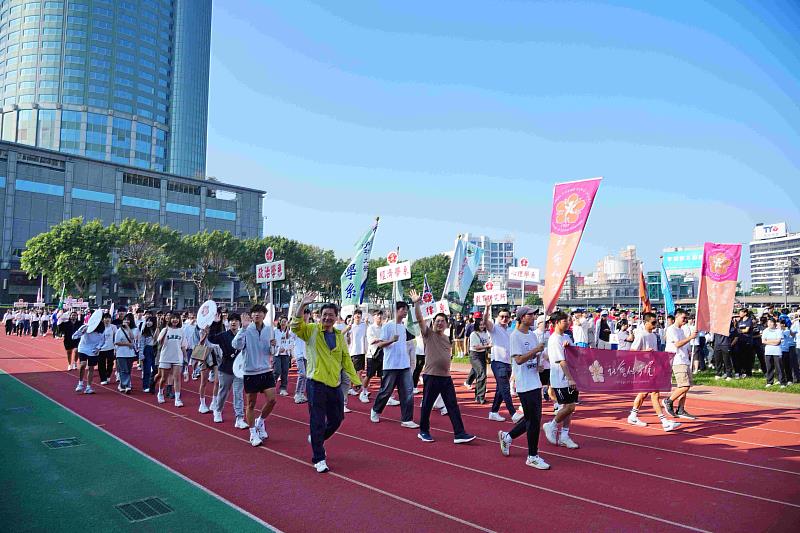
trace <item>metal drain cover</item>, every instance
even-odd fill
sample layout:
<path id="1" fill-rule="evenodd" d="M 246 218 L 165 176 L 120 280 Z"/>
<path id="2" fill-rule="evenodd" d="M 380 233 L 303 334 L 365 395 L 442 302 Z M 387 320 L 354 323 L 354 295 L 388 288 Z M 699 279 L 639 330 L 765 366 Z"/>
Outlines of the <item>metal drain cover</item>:
<path id="1" fill-rule="evenodd" d="M 42 441 L 48 448 L 55 449 L 67 448 L 79 446 L 84 444 L 76 437 L 71 437 L 69 438 L 64 438 Z"/>
<path id="2" fill-rule="evenodd" d="M 170 513 L 174 510 L 161 499 L 156 497 L 144 499 L 117 505 L 114 507 L 121 512 L 129 522 L 138 522 Z"/>

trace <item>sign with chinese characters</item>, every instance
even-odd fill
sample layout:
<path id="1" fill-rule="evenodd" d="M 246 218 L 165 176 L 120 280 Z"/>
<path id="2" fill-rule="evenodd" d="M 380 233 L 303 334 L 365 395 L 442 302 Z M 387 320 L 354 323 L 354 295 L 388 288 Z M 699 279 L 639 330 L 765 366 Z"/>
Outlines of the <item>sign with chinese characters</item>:
<path id="1" fill-rule="evenodd" d="M 281 281 L 285 279 L 285 275 L 284 260 L 280 260 L 256 265 L 256 283 L 267 283 L 275 281 Z"/>
<path id="2" fill-rule="evenodd" d="M 508 278 L 513 280 L 538 283 L 540 280 L 540 273 L 539 269 L 522 266 L 523 267 L 509 267 L 508 272 Z"/>
<path id="3" fill-rule="evenodd" d="M 26 308 L 28 305 L 23 299 L 19 299 L 18 301 L 14 303 L 14 308 Z"/>
<path id="4" fill-rule="evenodd" d="M 450 314 L 449 306 L 446 300 L 434 301 L 436 302 L 427 303 L 423 302 L 421 305 L 421 308 L 424 320 L 432 319 L 435 315 L 439 313 Z"/>
<path id="5" fill-rule="evenodd" d="M 566 360 L 577 387 L 582 392 L 623 393 L 648 392 L 669 392 L 671 388 L 671 363 L 673 355 L 665 352 L 647 351 L 609 350 L 567 346 L 565 350 Z"/>
<path id="6" fill-rule="evenodd" d="M 494 305 L 507 304 L 508 300 L 507 291 L 503 290 L 491 290 L 493 291 L 479 292 L 474 293 L 474 304 L 477 306 Z"/>
<path id="7" fill-rule="evenodd" d="M 410 261 L 406 261 L 377 268 L 377 283 L 380 284 L 411 279 L 411 265 Z"/>
<path id="8" fill-rule="evenodd" d="M 269 263 L 273 262 L 274 258 L 274 252 L 272 247 L 267 247 L 265 251 L 264 257 L 266 262 Z"/>

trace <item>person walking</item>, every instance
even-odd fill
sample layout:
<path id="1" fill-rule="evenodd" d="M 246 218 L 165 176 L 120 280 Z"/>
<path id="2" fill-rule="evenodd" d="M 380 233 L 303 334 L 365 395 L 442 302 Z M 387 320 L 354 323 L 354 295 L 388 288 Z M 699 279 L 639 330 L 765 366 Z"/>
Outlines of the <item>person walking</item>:
<path id="1" fill-rule="evenodd" d="M 675 313 L 675 322 L 666 330 L 666 352 L 674 354 L 672 368 L 676 383 L 676 388 L 669 397 L 662 400 L 663 407 L 670 416 L 693 420 L 697 418 L 685 411 L 686 396 L 692 385 L 690 367 L 691 361 L 688 351 L 688 344 L 697 335 L 696 331 L 687 337 L 682 328 L 686 324 L 687 312 L 679 308 Z M 673 405 L 678 402 L 677 411 Z"/>
<path id="2" fill-rule="evenodd" d="M 134 314 L 128 313 L 123 318 L 121 327 L 117 328 L 114 337 L 114 342 L 116 349 L 116 358 L 119 377 L 118 391 L 128 394 L 132 391 L 131 380 L 131 371 L 133 362 L 138 357 L 137 350 L 137 332 L 135 324 Z"/>
<path id="3" fill-rule="evenodd" d="M 117 327 L 112 323 L 112 319 L 110 313 L 104 313 L 102 320 L 104 327 L 104 343 L 99 354 L 98 366 L 98 370 L 101 382 L 101 385 L 107 385 L 114 371 L 115 347 L 114 341 L 116 333 Z"/>
<path id="4" fill-rule="evenodd" d="M 476 319 L 474 330 L 469 334 L 469 344 L 470 362 L 475 375 L 474 381 L 475 399 L 476 403 L 481 404 L 486 403 L 485 396 L 487 375 L 486 371 L 487 363 L 486 358 L 487 352 L 492 346 L 491 337 L 486 328 L 486 322 L 481 318 Z"/>
<path id="5" fill-rule="evenodd" d="M 142 355 L 142 382 L 143 392 L 149 393 L 152 386 L 152 380 L 156 370 L 155 361 L 155 340 L 157 333 L 155 318 L 151 316 L 146 316 L 142 325 L 141 337 Z"/>
<path id="6" fill-rule="evenodd" d="M 76 351 L 79 341 L 73 338 L 73 334 L 77 331 L 80 326 L 78 319 L 78 315 L 75 311 L 71 311 L 69 315 L 69 319 L 61 323 L 59 328 L 63 339 L 63 345 L 65 350 L 68 363 L 67 370 L 75 370 L 78 366 L 78 357 Z"/>
<path id="7" fill-rule="evenodd" d="M 80 362 L 79 373 L 79 380 L 74 392 L 83 393 L 89 395 L 96 393 L 92 386 L 94 370 L 95 366 L 97 366 L 99 353 L 105 342 L 104 329 L 105 327 L 102 320 L 94 330 L 88 332 L 88 325 L 82 325 L 73 333 L 72 338 L 79 341 L 77 349 Z M 86 376 L 86 380 L 84 383 L 84 376 Z"/>
<path id="8" fill-rule="evenodd" d="M 493 323 L 491 305 L 487 305 L 484 312 L 483 319 L 486 329 L 491 336 L 492 341 L 491 360 L 491 367 L 496 383 L 495 394 L 488 418 L 494 421 L 502 422 L 506 419 L 499 414 L 500 406 L 504 404 L 509 413 L 509 416 L 514 417 L 516 411 L 511 394 L 510 379 L 512 371 L 510 338 L 511 332 L 509 326 L 511 315 L 509 308 L 502 308 L 498 314 L 498 324 Z"/>
<path id="9" fill-rule="evenodd" d="M 560 407 L 553 420 L 543 425 L 543 429 L 547 439 L 551 444 L 565 447 L 569 449 L 575 449 L 579 447 L 571 438 L 569 434 L 571 422 L 579 397 L 579 392 L 576 384 L 570 373 L 565 356 L 565 348 L 569 341 L 565 335 L 568 325 L 568 316 L 562 312 L 556 312 L 551 317 L 553 324 L 553 332 L 548 340 L 547 351 L 550 364 L 550 386 Z"/>
<path id="10" fill-rule="evenodd" d="M 235 376 L 233 372 L 234 362 L 239 353 L 232 345 L 233 340 L 240 330 L 241 316 L 237 313 L 231 313 L 228 317 L 228 326 L 227 330 L 219 314 L 211 326 L 208 337 L 209 341 L 219 346 L 222 352 L 222 356 L 218 369 L 218 375 L 219 389 L 212 403 L 213 421 L 217 423 L 223 423 L 223 412 L 228 396 L 232 390 L 235 419 L 234 427 L 238 429 L 248 429 L 249 427 L 245 421 L 244 399 L 243 395 L 244 389 L 243 379 Z"/>
<path id="11" fill-rule="evenodd" d="M 181 382 L 180 378 L 182 366 L 186 356 L 186 343 L 180 315 L 176 312 L 171 312 L 168 323 L 161 331 L 157 341 L 159 345 L 159 378 L 157 398 L 157 403 L 165 403 L 164 388 L 170 384 L 174 387 L 174 407 L 180 407 L 184 405 L 180 397 L 181 391 Z"/>
<path id="12" fill-rule="evenodd" d="M 286 317 L 280 317 L 278 321 L 278 326 L 275 332 L 276 345 L 274 350 L 273 363 L 273 370 L 276 381 L 276 386 L 279 390 L 279 396 L 288 396 L 288 375 L 294 348 L 293 335 L 289 327 L 288 321 Z M 278 381 L 280 381 L 280 385 L 278 388 Z"/>
<path id="13" fill-rule="evenodd" d="M 367 346 L 366 371 L 361 383 L 362 387 L 359 396 L 359 400 L 363 403 L 369 403 L 369 386 L 373 377 L 377 376 L 380 381 L 383 368 L 383 349 L 379 346 L 381 342 L 381 335 L 384 318 L 384 313 L 382 309 L 377 309 L 373 311 L 373 322 L 367 327 L 366 340 Z"/>

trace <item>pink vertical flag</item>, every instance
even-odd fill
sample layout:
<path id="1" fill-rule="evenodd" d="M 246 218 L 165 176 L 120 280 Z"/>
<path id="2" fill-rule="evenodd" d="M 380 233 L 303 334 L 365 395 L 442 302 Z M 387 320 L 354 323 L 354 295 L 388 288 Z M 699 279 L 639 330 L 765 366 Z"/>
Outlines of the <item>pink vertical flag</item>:
<path id="1" fill-rule="evenodd" d="M 551 227 L 544 284 L 543 299 L 547 314 L 551 313 L 555 307 L 567 274 L 570 268 L 583 232 L 597 191 L 602 177 L 587 180 L 556 184 L 554 188 L 554 198 L 551 216 Z"/>
<path id="2" fill-rule="evenodd" d="M 728 335 L 730 321 L 734 305 L 741 253 L 741 244 L 727 244 L 705 243 L 697 303 L 697 316 L 696 320 L 697 330 Z"/>

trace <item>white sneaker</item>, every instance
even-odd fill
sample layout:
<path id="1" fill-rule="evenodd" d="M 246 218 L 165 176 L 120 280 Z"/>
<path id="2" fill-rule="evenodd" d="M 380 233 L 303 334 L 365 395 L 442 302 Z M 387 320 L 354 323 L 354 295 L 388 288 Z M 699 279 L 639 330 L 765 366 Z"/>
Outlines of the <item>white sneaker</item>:
<path id="1" fill-rule="evenodd" d="M 399 401 L 395 399 L 390 397 L 386 404 L 389 406 L 396 406 L 400 405 L 400 403 Z"/>
<path id="2" fill-rule="evenodd" d="M 120 380 L 119 372 L 115 372 L 115 379 L 118 383 Z"/>
<path id="3" fill-rule="evenodd" d="M 380 421 L 380 414 L 376 412 L 373 410 L 371 410 L 370 415 L 370 421 L 374 423 L 379 423 Z"/>
<path id="4" fill-rule="evenodd" d="M 765 386 L 765 388 L 768 388 L 772 386 L 772 383 L 767 383 Z"/>
<path id="5" fill-rule="evenodd" d="M 308 402 L 307 401 L 307 399 L 304 395 L 300 394 L 302 395 L 297 395 L 294 397 L 294 401 L 296 404 L 300 404 Z"/>
<path id="6" fill-rule="evenodd" d="M 184 382 L 188 382 L 189 378 L 189 374 L 188 371 L 185 371 L 183 374 L 183 376 Z"/>
<path id="7" fill-rule="evenodd" d="M 627 422 L 632 425 L 640 427 L 644 427 L 648 425 L 643 421 L 639 420 L 637 416 L 633 414 L 630 414 L 627 419 Z"/>
<path id="8" fill-rule="evenodd" d="M 100 383 L 100 385 L 108 385 L 109 381 L 107 380 L 101 380 Z"/>
<path id="9" fill-rule="evenodd" d="M 165 398 L 162 392 L 158 392 L 157 395 L 157 401 L 160 405 L 161 404 L 165 403 Z"/>
<path id="10" fill-rule="evenodd" d="M 681 423 L 669 420 L 664 420 L 666 421 L 662 422 L 662 426 L 665 432 L 669 432 L 674 430 L 681 426 Z"/>
<path id="11" fill-rule="evenodd" d="M 347 394 L 351 396 L 355 396 L 359 394 L 357 393 L 352 387 L 348 389 Z"/>
<path id="12" fill-rule="evenodd" d="M 67 371 L 71 371 L 72 369 L 72 364 L 68 364 L 67 367 Z"/>
<path id="13" fill-rule="evenodd" d="M 256 447 L 261 445 L 262 444 L 262 440 L 260 439 L 258 434 L 254 432 L 251 432 L 250 438 L 250 442 L 251 446 Z"/>
<path id="14" fill-rule="evenodd" d="M 176 407 L 180 407 L 184 406 L 183 401 L 178 398 L 176 398 L 174 402 L 174 406 Z"/>
<path id="15" fill-rule="evenodd" d="M 259 438 L 263 441 L 268 439 L 268 434 L 265 429 L 265 427 L 263 421 L 260 425 L 256 426 L 256 431 L 258 435 Z"/>
<path id="16" fill-rule="evenodd" d="M 279 393 L 280 396 L 288 396 L 288 392 L 285 390 L 281 390 Z"/>
<path id="17" fill-rule="evenodd" d="M 415 395 L 420 393 L 421 392 L 419 388 L 414 388 L 412 391 L 413 394 Z"/>
<path id="18" fill-rule="evenodd" d="M 723 378 L 722 377 L 718 375 L 715 375 L 715 380 L 719 380 Z"/>
<path id="19" fill-rule="evenodd" d="M 75 389 L 75 392 L 82 392 L 84 389 L 84 385 L 83 381 L 79 381 Z"/>
<path id="20" fill-rule="evenodd" d="M 365 403 L 369 403 L 369 394 L 366 390 L 362 390 L 358 398 L 360 402 Z"/>
<path id="21" fill-rule="evenodd" d="M 211 411 L 204 402 L 199 407 L 198 412 L 202 414 L 205 414 L 211 412 Z"/>
<path id="22" fill-rule="evenodd" d="M 553 420 L 553 422 L 546 423 L 542 426 L 546 437 L 549 442 L 554 445 L 557 445 L 557 429 L 556 425 Z"/>
<path id="23" fill-rule="evenodd" d="M 735 373 L 734 375 L 734 379 L 739 379 L 740 375 L 741 374 Z"/>
<path id="24" fill-rule="evenodd" d="M 325 460 L 323 460 L 313 465 L 318 473 L 325 473 L 329 471 L 329 469 L 327 465 Z"/>
<path id="25" fill-rule="evenodd" d="M 446 416 L 448 415 L 448 411 L 446 407 L 442 407 L 440 410 L 440 415 L 442 416 Z"/>
<path id="26" fill-rule="evenodd" d="M 343 408 L 343 412 L 346 413 L 351 413 L 352 411 L 345 405 Z"/>
<path id="27" fill-rule="evenodd" d="M 580 447 L 567 435 L 562 434 L 559 439 L 559 446 L 563 446 L 569 449 L 577 449 Z"/>
<path id="28" fill-rule="evenodd" d="M 95 393 L 94 389 L 90 386 L 87 386 L 84 390 L 84 392 L 83 393 L 88 395 L 89 394 L 93 394 Z"/>
<path id="29" fill-rule="evenodd" d="M 536 455 L 537 456 L 528 456 L 526 461 L 526 465 L 533 467 L 537 469 L 544 470 L 550 469 L 550 465 L 543 460 L 540 456 Z"/>
<path id="30" fill-rule="evenodd" d="M 518 422 L 524 418 L 524 413 L 518 410 L 512 416 L 512 422 L 516 423 Z"/>
<path id="31" fill-rule="evenodd" d="M 223 422 L 222 413 L 221 411 L 213 411 L 213 422 L 217 423 L 221 423 Z"/>
<path id="32" fill-rule="evenodd" d="M 420 426 L 412 420 L 410 421 L 401 422 L 401 427 L 413 429 L 419 428 Z"/>
<path id="33" fill-rule="evenodd" d="M 243 418 L 236 418 L 235 422 L 234 427 L 238 429 L 248 429 L 249 427 Z"/>
<path id="34" fill-rule="evenodd" d="M 730 380 L 734 379 L 729 376 L 724 379 L 727 381 L 732 381 Z"/>
<path id="35" fill-rule="evenodd" d="M 498 438 L 502 455 L 505 456 L 510 456 L 510 444 L 504 439 L 507 433 L 501 430 L 502 431 L 498 431 Z"/>
<path id="36" fill-rule="evenodd" d="M 494 412 L 490 412 L 488 416 L 488 419 L 494 421 L 500 422 L 504 422 L 506 419 L 498 413 Z"/>
<path id="37" fill-rule="evenodd" d="M 469 390 L 472 390 L 473 388 L 472 384 L 471 386 L 466 380 L 463 384 L 463 386 Z"/>

